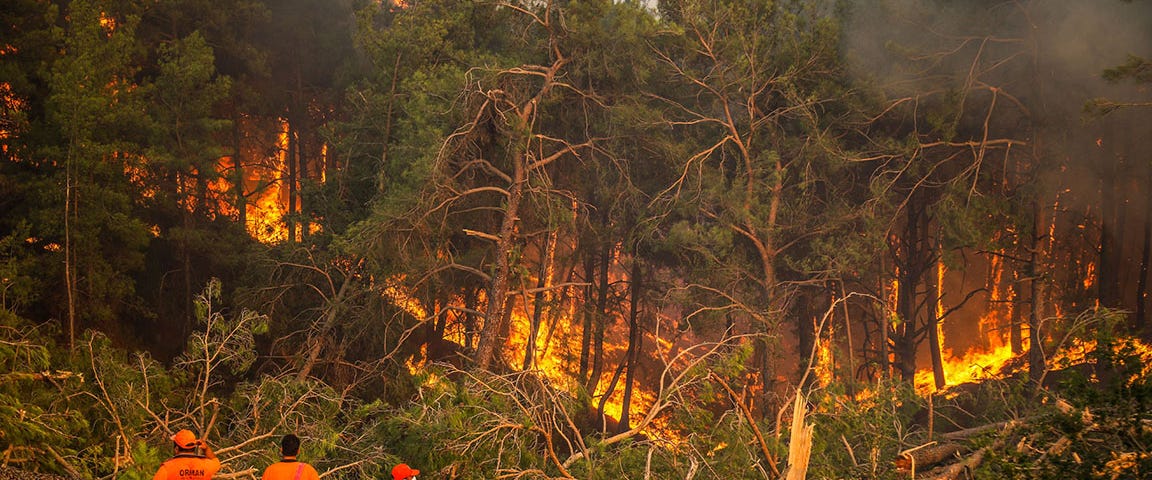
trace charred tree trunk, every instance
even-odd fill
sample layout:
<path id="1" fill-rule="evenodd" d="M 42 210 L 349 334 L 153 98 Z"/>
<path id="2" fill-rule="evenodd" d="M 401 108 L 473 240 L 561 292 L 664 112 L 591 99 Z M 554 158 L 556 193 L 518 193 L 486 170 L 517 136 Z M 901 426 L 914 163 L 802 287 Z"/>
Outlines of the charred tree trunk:
<path id="1" fill-rule="evenodd" d="M 1018 265 L 1013 268 L 1012 296 L 1011 300 L 1010 331 L 1010 346 L 1013 357 L 1023 352 L 1022 324 L 1023 320 L 1023 313 L 1020 289 L 1018 286 L 1022 283 L 1021 272 Z"/>
<path id="2" fill-rule="evenodd" d="M 811 299 L 806 295 L 798 295 L 796 299 L 796 309 L 795 314 L 797 321 L 797 347 L 798 375 L 809 383 L 815 379 L 814 375 L 808 373 L 807 369 L 811 366 L 809 361 L 816 344 L 816 323 L 810 308 Z M 801 385 L 799 389 L 806 390 L 810 385 Z"/>
<path id="3" fill-rule="evenodd" d="M 624 386 L 620 423 L 620 431 L 626 431 L 630 429 L 630 407 L 632 398 L 635 375 L 641 352 L 643 336 L 640 327 L 640 311 L 639 306 L 642 296 L 644 282 L 642 266 L 639 259 L 633 259 L 632 280 L 630 296 L 629 329 L 629 342 L 626 356 L 627 370 Z"/>
<path id="4" fill-rule="evenodd" d="M 599 254 L 600 264 L 597 273 L 597 293 L 595 313 L 593 317 L 594 327 L 592 342 L 591 363 L 591 372 L 586 387 L 590 393 L 594 393 L 600 377 L 603 372 L 603 355 L 604 339 L 608 318 L 610 313 L 608 303 L 609 298 L 610 281 L 608 273 L 611 257 L 611 244 L 605 241 Z"/>
<path id="5" fill-rule="evenodd" d="M 283 220 L 286 224 L 287 238 L 288 243 L 294 242 L 296 237 L 296 226 L 293 214 L 296 210 L 297 194 L 297 168 L 296 151 L 297 137 L 294 124 L 290 121 L 288 123 L 286 160 L 287 172 L 288 199 L 286 211 Z"/>
<path id="6" fill-rule="evenodd" d="M 638 305 L 640 289 L 639 269 L 639 262 L 634 259 L 630 289 L 631 304 L 629 318 L 629 331 L 627 348 L 616 369 L 598 404 L 597 411 L 599 418 L 604 418 L 606 404 L 617 388 L 622 373 L 627 370 L 627 374 L 624 387 L 621 416 L 618 422 L 618 430 L 627 431 L 627 415 L 632 393 L 631 381 L 633 376 L 634 361 L 633 357 L 637 346 L 638 326 Z"/>
<path id="7" fill-rule="evenodd" d="M 546 300 L 545 291 L 548 281 L 548 273 L 554 252 L 553 241 L 555 231 L 544 237 L 543 251 L 547 253 L 542 254 L 539 268 L 537 275 L 536 291 L 533 296 L 533 308 L 528 336 L 525 345 L 525 352 L 522 369 L 527 370 L 532 369 L 536 348 L 536 343 L 541 323 L 544 304 Z"/>
<path id="8" fill-rule="evenodd" d="M 193 281 L 192 276 L 192 265 L 190 239 L 194 228 L 192 208 L 194 200 L 190 194 L 187 180 L 180 180 L 186 177 L 183 173 L 175 173 L 178 180 L 178 187 L 181 197 L 181 218 L 183 231 L 179 238 L 179 251 L 181 264 L 181 276 L 184 292 L 183 297 L 185 321 L 183 323 L 180 337 L 181 341 L 186 340 L 196 325 Z"/>
<path id="9" fill-rule="evenodd" d="M 1034 217 L 1030 260 L 1028 266 L 1031 289 L 1031 301 L 1029 319 L 1029 354 L 1028 358 L 1029 378 L 1037 387 L 1044 373 L 1045 363 L 1041 348 L 1039 327 L 1043 314 L 1042 307 L 1044 299 L 1044 282 L 1039 263 L 1043 257 L 1044 240 L 1043 227 L 1043 217 L 1039 202 L 1033 202 L 1033 213 Z"/>
<path id="10" fill-rule="evenodd" d="M 582 334 L 579 365 L 579 381 L 585 386 L 588 382 L 588 377 L 590 366 L 592 335 L 594 316 L 590 307 L 593 294 L 593 278 L 595 274 L 595 260 L 592 254 L 586 254 L 584 261 L 584 277 L 586 284 L 584 288 L 584 300 L 580 309 L 582 320 Z"/>
<path id="11" fill-rule="evenodd" d="M 233 153 L 232 158 L 233 162 L 232 180 L 238 217 L 238 224 L 247 229 L 247 216 L 246 212 L 247 198 L 245 194 L 245 172 L 243 163 L 242 140 L 242 122 L 234 119 L 232 132 L 233 134 Z"/>
<path id="12" fill-rule="evenodd" d="M 903 238 L 899 239 L 899 246 L 897 250 L 897 304 L 896 308 L 898 320 L 895 330 L 893 349 L 896 357 L 897 367 L 903 380 L 910 381 L 914 378 L 916 367 L 916 343 L 914 339 L 916 319 L 916 288 L 919 282 L 919 277 L 915 272 L 918 268 L 916 241 L 919 237 L 919 221 L 915 201 L 910 201 L 908 205 L 907 218 Z"/>
<path id="13" fill-rule="evenodd" d="M 1115 166 L 1110 166 L 1104 174 L 1101 185 L 1101 232 L 1097 281 L 1098 281 L 1098 299 L 1100 306 L 1112 308 L 1122 308 L 1120 296 L 1119 272 L 1121 249 L 1119 208 Z"/>
<path id="14" fill-rule="evenodd" d="M 478 288 L 470 287 L 466 287 L 464 294 L 464 303 L 467 311 L 463 314 L 464 337 L 465 349 L 470 352 L 474 349 L 474 341 L 478 326 L 477 318 L 478 300 Z"/>
<path id="15" fill-rule="evenodd" d="M 311 153 L 309 149 L 310 145 L 309 136 L 311 131 L 305 120 L 301 121 L 301 125 L 297 128 L 296 157 L 298 165 L 296 170 L 297 172 L 297 184 L 296 207 L 288 213 L 294 215 L 297 220 L 299 228 L 299 237 L 302 241 L 308 238 L 309 232 L 310 222 L 301 215 L 304 209 L 303 189 L 306 183 L 309 178 L 310 158 Z"/>
<path id="16" fill-rule="evenodd" d="M 899 320 L 894 341 L 894 345 L 901 377 L 905 381 L 913 381 L 917 365 L 916 355 L 923 331 L 920 327 L 919 317 L 921 306 L 918 302 L 918 288 L 923 281 L 923 277 L 931 260 L 926 247 L 929 219 L 924 209 L 923 198 L 913 191 L 913 198 L 908 200 L 905 228 L 896 253 L 898 273 L 897 310 Z"/>
<path id="17" fill-rule="evenodd" d="M 927 292 L 928 296 L 927 315 L 928 321 L 926 327 L 928 331 L 929 344 L 933 375 L 936 390 L 942 390 L 946 384 L 946 380 L 942 362 L 941 341 L 939 334 L 939 318 L 942 287 L 940 280 L 942 275 L 940 263 L 938 259 L 934 263 L 927 278 Z"/>
<path id="18" fill-rule="evenodd" d="M 433 317 L 432 328 L 429 341 L 438 344 L 442 343 L 443 341 L 447 325 L 447 315 L 440 300 L 432 300 L 433 312 Z"/>

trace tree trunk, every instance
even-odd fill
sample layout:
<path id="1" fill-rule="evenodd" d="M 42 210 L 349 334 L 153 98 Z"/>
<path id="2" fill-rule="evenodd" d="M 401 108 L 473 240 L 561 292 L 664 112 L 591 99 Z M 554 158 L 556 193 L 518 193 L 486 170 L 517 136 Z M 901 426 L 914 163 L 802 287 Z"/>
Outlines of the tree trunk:
<path id="1" fill-rule="evenodd" d="M 287 237 L 287 242 L 294 242 L 296 237 L 296 226 L 293 214 L 296 210 L 297 192 L 297 170 L 296 151 L 297 137 L 294 124 L 290 120 L 288 124 L 286 161 L 288 172 L 287 187 L 288 185 L 288 202 L 283 221 L 286 223 Z"/>
<path id="2" fill-rule="evenodd" d="M 297 177 L 296 181 L 297 185 L 296 204 L 294 208 L 290 213 L 298 217 L 299 237 L 303 242 L 309 235 L 310 222 L 299 214 L 303 211 L 303 194 L 302 190 L 306 180 L 310 178 L 309 167 L 310 160 L 309 141 L 309 137 L 310 129 L 305 120 L 300 122 L 300 126 L 296 129 L 297 133 L 296 152 L 297 168 Z"/>
<path id="3" fill-rule="evenodd" d="M 795 307 L 795 311 L 797 335 L 797 361 L 799 378 L 806 379 L 806 384 L 799 385 L 801 390 L 807 390 L 811 382 L 815 379 L 815 375 L 807 371 L 811 367 L 816 367 L 808 361 L 812 355 L 817 341 L 815 320 L 811 312 L 810 303 L 814 300 L 805 295 L 797 295 Z"/>
<path id="4" fill-rule="evenodd" d="M 844 324 L 847 346 L 847 353 L 846 357 L 848 365 L 847 376 L 846 380 L 847 384 L 847 393 L 851 396 L 855 396 L 856 370 L 854 356 L 854 345 L 852 333 L 852 326 L 850 318 L 846 291 L 843 280 L 838 280 L 834 284 L 839 287 L 839 296 L 844 320 Z"/>
<path id="5" fill-rule="evenodd" d="M 487 308 L 485 313 L 484 324 L 481 330 L 475 359 L 476 365 L 482 369 L 488 369 L 495 356 L 500 354 L 501 346 L 500 342 L 501 332 L 506 331 L 509 320 L 505 306 L 512 268 L 511 259 L 516 243 L 516 225 L 519 214 L 519 207 L 524 195 L 524 188 L 527 181 L 527 160 L 523 152 L 518 152 L 513 160 L 513 169 L 512 182 L 509 187 L 500 230 L 496 241 L 495 256 L 495 263 L 490 283 Z"/>
<path id="6" fill-rule="evenodd" d="M 544 304 L 546 300 L 545 288 L 548 284 L 548 274 L 555 250 L 553 240 L 556 235 L 555 230 L 544 237 L 544 252 L 541 256 L 540 267 L 537 273 L 538 277 L 536 285 L 537 290 L 533 297 L 533 309 L 529 333 L 525 345 L 525 352 L 522 369 L 527 370 L 531 369 L 533 364 L 536 350 L 536 343 L 541 323 Z"/>
<path id="7" fill-rule="evenodd" d="M 930 220 L 924 209 L 923 197 L 914 193 L 907 203 L 907 216 L 904 232 L 897 251 L 898 285 L 897 311 L 900 319 L 895 338 L 895 351 L 902 380 L 910 382 L 914 380 L 917 364 L 916 356 L 922 331 L 919 327 L 919 315 L 921 307 L 918 302 L 917 288 L 922 282 L 931 260 L 927 247 L 928 224 Z"/>
<path id="8" fill-rule="evenodd" d="M 582 334 L 580 351 L 579 370 L 578 378 L 581 384 L 587 385 L 590 366 L 593 322 L 593 314 L 590 308 L 594 285 L 593 277 L 595 273 L 595 260 L 592 254 L 586 253 L 584 263 L 584 277 L 586 284 L 584 288 L 584 301 L 580 308 L 582 323 Z"/>
<path id="9" fill-rule="evenodd" d="M 72 145 L 70 142 L 70 151 L 66 160 L 65 175 L 64 234 L 64 269 L 68 308 L 68 343 L 70 352 L 75 352 L 76 310 L 76 293 L 75 262 L 72 241 L 72 234 L 71 221 L 73 213 L 73 201 L 72 154 L 71 150 Z"/>
<path id="10" fill-rule="evenodd" d="M 599 253 L 600 264 L 597 274 L 597 295 L 595 313 L 593 317 L 594 329 L 592 341 L 591 364 L 591 372 L 586 386 L 590 394 L 594 394 L 603 370 L 603 355 L 604 339 L 609 314 L 608 301 L 610 282 L 608 273 L 611 257 L 611 243 L 604 242 Z"/>
<path id="11" fill-rule="evenodd" d="M 1029 373 L 1029 379 L 1037 386 L 1044 373 L 1045 363 L 1041 348 L 1039 327 L 1043 314 L 1042 307 L 1044 299 L 1044 284 L 1039 263 L 1043 257 L 1044 234 L 1042 227 L 1043 217 L 1039 202 L 1033 201 L 1033 211 L 1034 215 L 1030 261 L 1028 265 L 1031 289 L 1031 305 L 1029 319 L 1029 355 L 1028 359 Z"/>
<path id="12" fill-rule="evenodd" d="M 1011 293 L 1012 297 L 1010 301 L 1011 311 L 1010 319 L 1011 323 L 1010 328 L 1010 345 L 1013 356 L 1018 355 L 1023 352 L 1023 343 L 1022 332 L 1023 312 L 1020 288 L 1021 282 L 1021 271 L 1017 263 L 1012 270 L 1013 280 Z"/>
<path id="13" fill-rule="evenodd" d="M 464 330 L 464 342 L 466 351 L 472 351 L 475 337 L 478 328 L 477 319 L 478 297 L 478 289 L 473 287 L 466 287 L 464 296 L 466 311 L 463 316 Z"/>
<path id="14" fill-rule="evenodd" d="M 891 359 L 890 344 L 890 315 L 893 313 L 889 311 L 888 299 L 891 298 L 890 287 L 882 276 L 881 278 L 879 291 L 881 292 L 884 303 L 879 316 L 879 357 L 878 361 L 881 378 L 886 379 L 890 378 L 891 370 L 890 357 Z M 887 271 L 882 259 L 880 272 Z"/>
<path id="15" fill-rule="evenodd" d="M 940 280 L 943 272 L 940 261 L 937 258 L 927 278 L 927 291 L 929 295 L 927 309 L 929 346 L 934 380 L 936 391 L 945 388 L 946 380 L 942 362 L 941 341 L 939 334 L 939 318 L 942 287 Z"/>
<path id="16" fill-rule="evenodd" d="M 1135 318 L 1135 330 L 1142 338 L 1146 338 L 1147 326 L 1148 280 L 1150 255 L 1152 257 L 1152 205 L 1146 204 L 1144 210 L 1143 234 L 1141 256 L 1139 267 L 1139 275 L 1136 296 L 1137 302 Z"/>
<path id="17" fill-rule="evenodd" d="M 631 428 L 629 418 L 635 375 L 641 352 L 643 336 L 640 326 L 639 305 L 642 297 L 643 281 L 643 273 L 642 266 L 638 258 L 634 258 L 633 262 L 631 292 L 630 291 L 631 303 L 629 317 L 629 343 L 626 357 L 627 365 L 622 403 L 622 408 L 620 422 L 620 431 L 626 431 Z"/>
<path id="18" fill-rule="evenodd" d="M 242 130 L 243 126 L 240 120 L 233 119 L 233 153 L 232 157 L 233 163 L 232 181 L 233 185 L 238 219 L 238 223 L 247 230 L 247 223 L 245 185 L 245 172 L 243 167 L 242 136 Z"/>
<path id="19" fill-rule="evenodd" d="M 1119 210 L 1115 166 L 1109 166 L 1103 176 L 1101 186 L 1101 233 L 1097 281 L 1099 306 L 1114 308 L 1121 308 L 1119 285 L 1119 270 L 1121 251 L 1120 226 Z"/>
<path id="20" fill-rule="evenodd" d="M 914 378 L 916 367 L 914 334 L 915 310 L 915 277 L 909 272 L 910 268 L 904 268 L 898 274 L 897 297 L 897 307 L 898 323 L 895 328 L 893 342 L 893 351 L 895 355 L 898 369 L 903 380 L 910 381 Z"/>
<path id="21" fill-rule="evenodd" d="M 182 276 L 184 291 L 184 301 L 185 321 L 182 326 L 180 341 L 184 341 L 190 334 L 196 323 L 195 313 L 194 290 L 192 276 L 192 269 L 191 248 L 188 243 L 194 227 L 192 207 L 194 200 L 188 190 L 187 181 L 182 179 L 184 173 L 176 173 L 178 183 L 183 202 L 181 215 L 183 226 L 183 233 L 179 238 L 179 247 L 182 266 Z"/>

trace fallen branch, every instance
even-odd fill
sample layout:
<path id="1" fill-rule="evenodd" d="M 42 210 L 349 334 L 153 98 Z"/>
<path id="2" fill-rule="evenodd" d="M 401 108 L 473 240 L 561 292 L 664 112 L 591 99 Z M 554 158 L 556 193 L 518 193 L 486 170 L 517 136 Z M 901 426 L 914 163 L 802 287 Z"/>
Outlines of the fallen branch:
<path id="1" fill-rule="evenodd" d="M 978 467 L 989 450 L 997 450 L 1003 447 L 1008 438 L 1008 434 L 1017 426 L 1020 425 L 1020 421 L 1010 421 L 1005 424 L 1003 429 L 999 434 L 996 440 L 988 446 L 979 449 L 974 453 L 960 462 L 947 467 L 941 472 L 932 477 L 927 477 L 931 480 L 956 480 L 960 478 L 963 473 L 970 472 Z"/>
<path id="2" fill-rule="evenodd" d="M 973 427 L 952 432 L 946 433 L 940 435 L 943 439 L 955 441 L 968 439 L 970 437 L 1003 428 L 1013 421 L 1003 421 L 1005 422 L 1000 422 Z"/>
<path id="3" fill-rule="evenodd" d="M 969 447 L 959 443 L 950 442 L 941 444 L 931 445 L 917 450 L 904 452 L 894 462 L 897 468 L 903 471 L 910 471 L 913 467 L 918 468 L 933 466 L 955 458 L 958 455 L 962 455 L 970 451 Z"/>
<path id="4" fill-rule="evenodd" d="M 991 448 L 999 448 L 1004 443 L 998 440 L 996 443 L 1000 443 L 1001 445 L 994 444 L 992 447 L 985 447 L 978 450 L 973 454 L 961 462 L 949 466 L 942 472 L 936 476 L 928 480 L 958 480 L 963 473 L 971 471 L 979 466 L 982 462 L 985 454 Z"/>
<path id="5" fill-rule="evenodd" d="M 12 372 L 0 375 L 0 384 L 13 382 L 24 381 L 63 380 L 78 377 L 82 379 L 81 375 L 68 371 L 45 371 L 43 372 Z"/>

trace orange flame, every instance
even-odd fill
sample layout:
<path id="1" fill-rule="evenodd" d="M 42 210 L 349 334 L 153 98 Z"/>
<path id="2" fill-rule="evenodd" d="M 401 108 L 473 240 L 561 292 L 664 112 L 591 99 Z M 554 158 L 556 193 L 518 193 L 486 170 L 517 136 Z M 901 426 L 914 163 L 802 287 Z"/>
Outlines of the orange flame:
<path id="1" fill-rule="evenodd" d="M 992 256 L 989 265 L 990 274 L 988 280 L 989 300 L 987 310 L 978 322 L 979 336 L 983 344 L 958 354 L 951 348 L 944 346 L 944 338 L 941 331 L 941 353 L 946 387 L 1000 376 L 1003 368 L 1014 356 L 1009 339 L 1004 335 L 1010 326 L 1012 303 L 1010 299 L 1013 292 L 1011 288 L 1005 288 L 1003 259 L 999 256 Z M 931 367 L 917 371 L 914 382 L 918 392 L 925 395 L 935 391 L 934 375 Z M 938 275 L 938 285 L 944 285 L 944 269 L 941 264 Z M 945 309 L 942 300 L 939 306 L 938 314 L 942 314 Z"/>
<path id="2" fill-rule="evenodd" d="M 101 12 L 99 18 L 99 22 L 100 26 L 104 29 L 106 35 L 110 36 L 117 27 L 117 22 L 114 18 L 110 16 L 105 12 Z"/>

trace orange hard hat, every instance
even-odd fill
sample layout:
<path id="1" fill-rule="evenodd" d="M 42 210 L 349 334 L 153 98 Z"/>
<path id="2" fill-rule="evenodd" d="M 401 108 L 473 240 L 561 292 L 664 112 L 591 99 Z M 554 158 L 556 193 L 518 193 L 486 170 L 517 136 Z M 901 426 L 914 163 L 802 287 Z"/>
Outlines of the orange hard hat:
<path id="1" fill-rule="evenodd" d="M 412 469 L 411 467 L 406 464 L 402 463 L 395 466 L 392 470 L 392 475 L 394 480 L 403 480 L 411 478 L 419 474 L 419 470 Z"/>
<path id="2" fill-rule="evenodd" d="M 200 443 L 195 434 L 186 429 L 182 429 L 170 438 L 179 447 L 183 449 L 191 449 Z"/>

